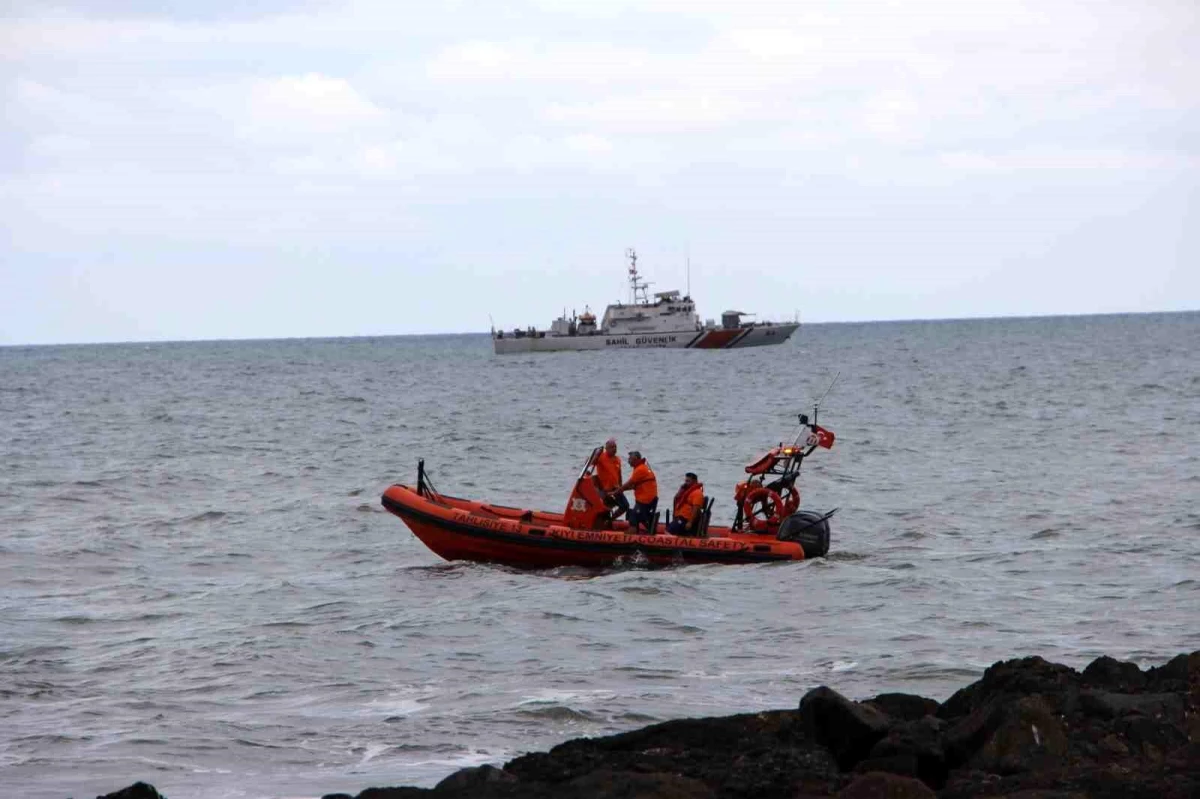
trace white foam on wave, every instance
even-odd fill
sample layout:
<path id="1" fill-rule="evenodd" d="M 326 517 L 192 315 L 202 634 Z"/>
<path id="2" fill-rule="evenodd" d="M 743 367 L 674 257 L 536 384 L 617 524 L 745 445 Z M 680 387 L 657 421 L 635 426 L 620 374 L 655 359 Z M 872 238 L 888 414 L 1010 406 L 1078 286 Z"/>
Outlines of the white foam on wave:
<path id="1" fill-rule="evenodd" d="M 508 750 L 493 752 L 475 750 L 471 752 L 449 757 L 423 760 L 407 761 L 406 765 L 414 767 L 447 767 L 447 775 L 459 769 L 506 762 L 519 754 L 516 750 Z"/>
<path id="2" fill-rule="evenodd" d="M 399 697 L 397 698 L 388 698 L 370 701 L 366 705 L 363 714 L 372 716 L 382 713 L 389 716 L 410 716 L 415 715 L 428 708 L 428 703 L 419 699 Z"/>
<path id="3" fill-rule="evenodd" d="M 598 689 L 569 691 L 549 689 L 543 689 L 532 694 L 523 696 L 517 703 L 518 707 L 522 706 L 544 704 L 566 704 L 572 702 L 587 704 L 611 700 L 616 697 L 616 693 L 610 690 L 602 690 Z"/>
<path id="4" fill-rule="evenodd" d="M 372 760 L 380 754 L 388 750 L 389 746 L 384 744 L 372 744 L 367 746 L 365 752 L 357 765 L 361 766 Z"/>

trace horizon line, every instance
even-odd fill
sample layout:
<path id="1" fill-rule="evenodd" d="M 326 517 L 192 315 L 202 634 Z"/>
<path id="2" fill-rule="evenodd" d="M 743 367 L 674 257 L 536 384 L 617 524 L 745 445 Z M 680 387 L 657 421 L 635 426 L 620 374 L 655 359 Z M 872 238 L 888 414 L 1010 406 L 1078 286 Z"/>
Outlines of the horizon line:
<path id="1" fill-rule="evenodd" d="M 406 338 L 425 338 L 459 336 L 490 336 L 489 331 L 442 331 L 409 333 L 375 333 L 279 336 L 223 337 L 144 339 L 7 343 L 0 343 L 0 348 L 95 346 L 112 346 L 138 344 L 174 344 L 197 343 L 294 341 L 321 341 L 349 339 Z M 1173 310 L 1089 312 L 1071 313 L 996 315 L 948 317 L 916 317 L 858 320 L 830 320 L 819 322 L 800 322 L 800 328 L 814 326 L 934 323 L 973 321 L 1015 321 L 1041 319 L 1068 319 L 1163 315 L 1179 315 L 1200 313 L 1200 308 Z"/>

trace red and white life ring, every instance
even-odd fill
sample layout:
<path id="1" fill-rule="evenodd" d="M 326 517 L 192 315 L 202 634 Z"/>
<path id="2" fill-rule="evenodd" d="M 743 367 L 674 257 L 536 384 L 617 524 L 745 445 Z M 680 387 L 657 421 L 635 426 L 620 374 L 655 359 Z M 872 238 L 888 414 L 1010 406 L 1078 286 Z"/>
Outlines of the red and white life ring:
<path id="1" fill-rule="evenodd" d="M 760 486 L 751 490 L 745 497 L 742 508 L 747 525 L 752 529 L 757 531 L 779 526 L 786 513 L 785 504 L 778 493 L 768 488 Z M 761 502 L 762 519 L 756 514 L 754 506 Z M 766 516 L 766 505 L 769 501 L 771 505 L 771 514 Z"/>

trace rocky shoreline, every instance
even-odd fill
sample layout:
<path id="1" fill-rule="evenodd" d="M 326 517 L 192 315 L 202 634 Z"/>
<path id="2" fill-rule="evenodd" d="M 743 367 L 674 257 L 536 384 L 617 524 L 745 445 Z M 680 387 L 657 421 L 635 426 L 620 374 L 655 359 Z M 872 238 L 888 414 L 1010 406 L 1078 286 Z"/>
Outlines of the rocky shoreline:
<path id="1" fill-rule="evenodd" d="M 485 766 L 457 771 L 433 788 L 369 788 L 356 795 L 328 794 L 322 799 L 431 799 L 543 797 L 694 799 L 728 797 L 799 799 L 813 797 L 916 799 L 1004 796 L 1026 799 L 1072 799 L 1099 798 L 1192 799 L 1200 796 L 1200 654 L 1199 650 L 1145 671 L 1133 664 L 1101 656 L 1081 672 L 1034 657 L 995 663 L 981 678 L 941 703 L 915 695 L 892 693 L 854 702 L 823 686 L 804 695 L 797 708 L 717 718 L 673 720 L 610 737 L 570 740 L 546 752 L 523 755 L 500 767 Z M 139 783 L 99 799 L 163 799 L 151 785 Z"/>

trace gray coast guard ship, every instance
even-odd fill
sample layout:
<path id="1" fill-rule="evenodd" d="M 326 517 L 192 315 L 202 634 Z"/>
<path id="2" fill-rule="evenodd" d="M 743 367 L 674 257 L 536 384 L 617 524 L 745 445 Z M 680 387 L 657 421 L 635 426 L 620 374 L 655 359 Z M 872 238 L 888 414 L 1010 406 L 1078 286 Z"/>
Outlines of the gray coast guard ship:
<path id="1" fill-rule="evenodd" d="M 568 318 L 564 315 L 553 321 L 547 331 L 531 328 L 492 332 L 495 353 L 503 354 L 573 350 L 598 350 L 620 348 L 662 348 L 725 349 L 782 344 L 799 328 L 799 323 L 742 322 L 745 312 L 732 310 L 723 312 L 720 327 L 710 320 L 702 324 L 691 297 L 674 290 L 648 294 L 648 285 L 638 273 L 636 252 L 630 248 L 626 253 L 629 260 L 628 277 L 632 293 L 632 302 L 609 305 L 599 323 L 590 311 Z"/>

